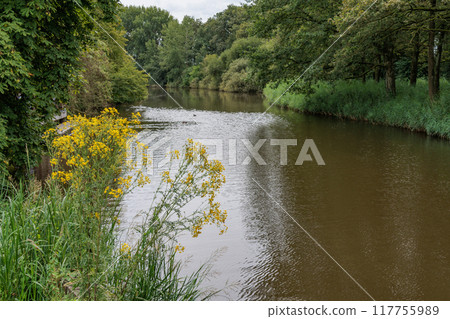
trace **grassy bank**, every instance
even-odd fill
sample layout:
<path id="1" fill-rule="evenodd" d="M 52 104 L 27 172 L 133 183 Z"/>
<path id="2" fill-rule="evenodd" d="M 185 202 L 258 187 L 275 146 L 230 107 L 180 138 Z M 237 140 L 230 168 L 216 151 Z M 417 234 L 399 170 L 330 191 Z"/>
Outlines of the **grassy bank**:
<path id="1" fill-rule="evenodd" d="M 377 83 L 371 80 L 364 83 L 357 81 L 339 81 L 332 83 L 319 82 L 313 87 L 314 92 L 309 95 L 288 92 L 277 101 L 277 105 L 284 106 L 301 112 L 326 115 L 355 120 L 367 121 L 371 123 L 405 128 L 414 131 L 424 132 L 429 135 L 450 139 L 450 83 L 446 80 L 441 81 L 441 95 L 439 101 L 430 104 L 427 93 L 427 83 L 423 80 L 419 80 L 416 87 L 411 87 L 407 82 L 397 81 L 397 94 L 394 98 L 385 93 L 384 83 Z M 284 83 L 277 86 L 269 85 L 264 89 L 264 94 L 270 103 L 274 101 L 288 88 L 289 84 Z"/>
<path id="2" fill-rule="evenodd" d="M 137 117 L 130 121 L 119 117 L 115 109 L 107 109 L 99 117 L 91 118 L 76 116 L 69 119 L 74 128 L 71 136 L 59 136 L 50 131 L 47 135 L 53 168 L 52 178 L 43 185 L 37 182 L 15 185 L 4 178 L 0 178 L 0 300 L 190 300 L 208 297 L 199 290 L 199 285 L 207 272 L 207 266 L 188 276 L 180 276 L 181 266 L 175 256 L 184 249 L 176 239 L 181 232 L 189 230 L 197 237 L 205 224 L 213 223 L 225 230 L 226 213 L 214 199 L 217 192 L 224 181 L 222 174 L 223 166 L 215 161 L 208 161 L 204 146 L 188 141 L 183 150 L 174 152 L 171 157 L 173 162 L 179 164 L 177 169 L 165 172 L 158 188 L 158 198 L 148 210 L 141 213 L 144 218 L 134 231 L 133 242 L 124 242 L 120 235 L 120 200 L 135 187 L 142 187 L 151 182 L 145 174 L 145 166 L 149 163 L 145 146 L 137 142 L 135 146 L 138 157 L 132 159 L 126 158 L 126 145 L 135 135 L 134 127 L 140 125 Z M 184 207 L 195 198 L 204 198 L 204 205 L 196 211 L 185 212 Z"/>

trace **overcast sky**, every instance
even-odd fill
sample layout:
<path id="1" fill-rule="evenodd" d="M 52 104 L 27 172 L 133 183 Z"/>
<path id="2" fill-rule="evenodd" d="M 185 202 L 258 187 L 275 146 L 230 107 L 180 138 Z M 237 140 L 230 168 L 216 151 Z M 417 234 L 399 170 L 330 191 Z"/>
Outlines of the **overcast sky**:
<path id="1" fill-rule="evenodd" d="M 204 22 L 215 14 L 222 11 L 227 8 L 228 5 L 232 4 L 239 5 L 244 0 L 120 0 L 123 5 L 150 6 L 156 6 L 164 9 L 168 11 L 176 18 L 181 21 L 185 15 L 193 16 L 196 18 L 201 18 Z"/>

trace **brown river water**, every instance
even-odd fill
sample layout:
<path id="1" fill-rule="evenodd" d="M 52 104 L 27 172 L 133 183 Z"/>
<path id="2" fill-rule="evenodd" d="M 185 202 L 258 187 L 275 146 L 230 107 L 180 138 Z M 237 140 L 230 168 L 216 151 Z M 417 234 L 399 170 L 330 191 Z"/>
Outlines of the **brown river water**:
<path id="1" fill-rule="evenodd" d="M 218 199 L 228 212 L 228 232 L 220 236 L 216 227 L 207 228 L 197 239 L 185 234 L 180 240 L 186 248 L 180 257 L 185 263 L 184 270 L 187 274 L 209 260 L 212 273 L 201 286 L 208 291 L 221 290 L 213 299 L 222 300 L 370 300 L 362 287 L 377 300 L 450 300 L 450 142 L 399 129 L 300 114 L 275 108 L 263 114 L 268 105 L 261 96 L 198 90 L 170 90 L 174 97 L 185 109 L 180 108 L 161 91 L 150 89 L 150 98 L 141 105 L 121 110 L 126 116 L 138 110 L 142 115 L 143 128 L 138 137 L 144 142 L 170 139 L 153 157 L 155 182 L 126 196 L 123 202 L 125 226 L 137 221 L 140 211 L 148 209 L 156 186 L 159 173 L 166 168 L 155 166 L 163 157 L 169 144 L 178 149 L 189 138 L 222 140 L 223 147 L 212 147 L 212 152 L 222 149 L 227 181 Z M 313 139 L 326 165 L 319 165 L 314 161 L 305 161 L 302 166 L 295 163 L 305 139 Z M 267 139 L 258 152 L 267 165 L 260 165 L 253 159 L 246 165 L 242 165 L 249 152 L 241 140 L 249 140 L 253 146 L 261 139 Z M 280 147 L 269 145 L 272 139 L 297 139 L 297 146 L 289 146 L 287 150 L 287 165 L 280 165 Z M 236 143 L 236 166 L 229 158 L 230 140 Z M 327 252 L 329 256 L 302 230 L 306 230 Z M 350 278 L 349 274 L 359 283 L 361 288 Z"/>

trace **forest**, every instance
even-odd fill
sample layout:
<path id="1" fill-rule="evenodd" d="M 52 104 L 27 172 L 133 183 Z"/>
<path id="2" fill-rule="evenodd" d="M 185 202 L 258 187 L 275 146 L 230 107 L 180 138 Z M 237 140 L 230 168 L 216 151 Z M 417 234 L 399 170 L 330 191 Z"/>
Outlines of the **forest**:
<path id="1" fill-rule="evenodd" d="M 449 7 L 447 1 L 380 1 L 371 6 L 371 1 L 268 1 L 257 0 L 242 6 L 230 5 L 227 9 L 204 22 L 187 16 L 180 22 L 172 17 L 168 12 L 154 7 L 125 7 L 121 14 L 127 40 L 127 49 L 132 55 L 158 82 L 171 86 L 217 89 L 236 92 L 260 91 L 269 83 L 295 79 L 332 44 L 336 42 L 303 78 L 304 84 L 314 82 L 358 79 L 363 82 L 372 79 L 385 82 L 386 92 L 396 94 L 396 80 L 408 80 L 413 87 L 419 78 L 431 78 L 429 84 L 430 98 L 440 92 L 439 80 L 449 76 L 448 43 L 445 35 L 448 30 Z"/>
<path id="2" fill-rule="evenodd" d="M 153 7 L 125 7 L 120 14 L 125 30 L 128 51 L 157 82 L 170 87 L 219 90 L 229 92 L 263 92 L 268 101 L 302 112 L 335 116 L 400 127 L 446 138 L 450 138 L 449 105 L 449 87 L 450 66 L 448 32 L 449 28 L 450 10 L 448 1 L 299 1 L 275 1 L 255 0 L 241 6 L 231 6 L 204 22 L 186 15 L 182 21 L 175 20 L 169 12 Z"/>

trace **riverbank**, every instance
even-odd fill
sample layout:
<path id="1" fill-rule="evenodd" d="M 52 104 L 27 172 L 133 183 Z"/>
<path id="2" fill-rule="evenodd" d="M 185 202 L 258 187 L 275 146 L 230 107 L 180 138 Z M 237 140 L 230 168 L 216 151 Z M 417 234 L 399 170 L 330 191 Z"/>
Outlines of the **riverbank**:
<path id="1" fill-rule="evenodd" d="M 150 183 L 150 178 L 143 172 L 149 163 L 146 153 L 147 146 L 137 142 L 134 147 L 141 157 L 127 158 L 127 143 L 137 135 L 135 129 L 140 127 L 139 114 L 133 114 L 132 120 L 120 117 L 115 109 L 107 108 L 98 117 L 88 118 L 81 115 L 68 117 L 73 130 L 71 135 L 59 136 L 53 128 L 45 135 L 52 166 L 52 177 L 43 184 L 33 180 L 17 184 L 0 175 L 0 300 L 195 300 L 209 297 L 201 292 L 198 285 L 207 273 L 208 267 L 204 266 L 187 276 L 181 276 L 182 265 L 175 255 L 183 250 L 176 237 L 188 228 L 197 237 L 206 220 L 222 228 L 226 218 L 226 212 L 219 209 L 219 204 L 214 200 L 215 194 L 223 183 L 222 166 L 215 162 L 207 160 L 205 148 L 188 140 L 183 150 L 173 152 L 172 157 L 180 158 L 180 169 L 173 175 L 167 171 L 158 189 L 161 197 L 145 211 L 139 212 L 144 218 L 141 224 L 129 230 L 134 236 L 133 243 L 121 236 L 125 230 L 121 229 L 121 199 L 136 187 L 143 187 Z M 189 200 L 201 196 L 210 203 L 183 217 L 180 212 Z M 191 159 L 198 156 L 203 160 L 196 162 Z M 172 222 L 176 215 L 178 219 L 176 225 Z M 203 214 L 204 208 L 211 214 Z"/>
<path id="2" fill-rule="evenodd" d="M 398 127 L 418 132 L 423 132 L 429 135 L 450 139 L 450 82 L 441 80 L 441 89 L 440 100 L 430 104 L 427 93 L 427 83 L 423 80 L 418 81 L 416 87 L 411 87 L 407 82 L 397 81 L 397 94 L 394 98 L 385 93 L 384 83 L 378 83 L 372 80 L 365 83 L 358 81 L 339 81 L 332 83 L 320 82 L 313 86 L 314 92 L 310 95 L 288 92 L 277 101 L 276 105 L 300 112 L 368 122 L 372 124 Z M 289 84 L 283 83 L 277 86 L 267 85 L 263 92 L 268 101 L 272 103 L 288 88 Z"/>

